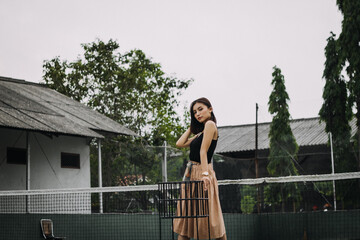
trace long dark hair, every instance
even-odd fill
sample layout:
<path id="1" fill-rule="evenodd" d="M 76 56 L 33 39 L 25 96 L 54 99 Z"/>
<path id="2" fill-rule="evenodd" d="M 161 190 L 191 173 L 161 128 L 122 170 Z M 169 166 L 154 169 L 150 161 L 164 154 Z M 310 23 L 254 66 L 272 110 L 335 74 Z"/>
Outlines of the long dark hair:
<path id="1" fill-rule="evenodd" d="M 195 119 L 193 108 L 196 103 L 201 103 L 205 105 L 209 108 L 213 107 L 212 106 L 210 102 L 207 98 L 203 97 L 196 100 L 191 103 L 190 110 L 191 120 L 190 129 L 193 134 L 197 134 L 203 131 L 204 129 L 204 124 L 197 121 L 196 117 Z M 216 118 L 212 110 L 210 120 L 214 121 L 216 124 Z"/>

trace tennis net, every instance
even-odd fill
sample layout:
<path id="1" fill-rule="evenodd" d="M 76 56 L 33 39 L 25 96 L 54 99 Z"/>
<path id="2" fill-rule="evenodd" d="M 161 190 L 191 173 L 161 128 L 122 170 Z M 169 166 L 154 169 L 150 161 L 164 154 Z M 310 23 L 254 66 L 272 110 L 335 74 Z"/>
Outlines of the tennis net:
<path id="1" fill-rule="evenodd" d="M 359 195 L 360 183 L 360 172 L 347 173 L 250 179 L 226 180 L 219 181 L 219 191 L 228 239 L 360 239 L 360 199 Z M 159 239 L 160 223 L 162 239 L 171 239 L 171 220 L 160 220 L 158 215 L 157 206 L 159 197 L 157 185 L 139 185 L 133 186 L 73 189 L 14 191 L 0 191 L 0 239 L 13 239 L 14 237 L 26 239 L 41 239 L 40 219 L 53 219 L 54 236 L 64 236 L 68 239 Z M 334 189 L 336 197 L 336 210 L 335 212 Z"/>

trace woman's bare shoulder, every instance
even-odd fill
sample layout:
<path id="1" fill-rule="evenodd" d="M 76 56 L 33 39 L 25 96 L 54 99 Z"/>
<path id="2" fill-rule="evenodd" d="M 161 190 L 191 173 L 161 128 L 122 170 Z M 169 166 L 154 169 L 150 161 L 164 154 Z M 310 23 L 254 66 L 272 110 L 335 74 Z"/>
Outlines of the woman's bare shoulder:
<path id="1" fill-rule="evenodd" d="M 218 139 L 218 132 L 217 127 L 215 122 L 211 120 L 209 120 L 205 123 L 204 132 L 205 132 L 213 136 L 212 140 L 213 139 L 214 140 Z"/>
<path id="2" fill-rule="evenodd" d="M 216 123 L 214 121 L 210 120 L 208 120 L 205 124 L 205 129 L 206 127 L 211 128 L 215 128 L 216 130 L 217 126 L 216 128 Z"/>
<path id="3" fill-rule="evenodd" d="M 214 121 L 210 120 L 208 120 L 205 124 L 204 128 L 204 132 L 215 132 L 217 131 L 217 127 Z"/>

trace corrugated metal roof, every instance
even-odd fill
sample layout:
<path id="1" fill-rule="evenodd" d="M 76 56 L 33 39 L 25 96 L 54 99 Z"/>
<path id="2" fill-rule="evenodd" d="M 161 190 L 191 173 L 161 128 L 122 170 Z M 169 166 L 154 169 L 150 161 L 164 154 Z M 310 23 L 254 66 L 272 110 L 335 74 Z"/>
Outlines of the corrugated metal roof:
<path id="1" fill-rule="evenodd" d="M 216 150 L 216 153 L 225 153 L 247 151 L 251 151 L 255 150 L 255 124 L 247 124 L 249 125 L 225 126 L 219 127 L 219 139 Z M 291 120 L 290 125 L 295 138 L 299 146 L 326 145 L 328 142 L 328 136 L 325 130 L 325 122 L 319 122 L 319 118 L 308 118 L 306 119 L 301 119 Z M 260 123 L 258 126 L 258 150 L 269 149 L 269 140 L 268 136 L 270 128 L 270 123 Z M 356 122 L 354 119 L 350 124 L 352 128 L 352 134 L 354 135 L 356 131 Z"/>
<path id="2" fill-rule="evenodd" d="M 0 126 L 45 132 L 57 134 L 63 134 L 76 135 L 90 137 L 103 138 L 101 132 L 108 132 L 116 134 L 130 135 L 137 136 L 137 134 L 109 118 L 78 102 L 49 88 L 42 84 L 33 83 L 22 80 L 0 77 Z"/>

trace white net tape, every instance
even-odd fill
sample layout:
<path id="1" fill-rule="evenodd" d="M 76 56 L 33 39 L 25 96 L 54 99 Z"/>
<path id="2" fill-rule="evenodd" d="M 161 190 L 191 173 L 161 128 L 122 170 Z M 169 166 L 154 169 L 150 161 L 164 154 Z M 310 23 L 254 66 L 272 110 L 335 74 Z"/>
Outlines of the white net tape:
<path id="1" fill-rule="evenodd" d="M 356 179 L 360 179 L 360 172 L 349 172 L 347 173 L 324 174 L 318 175 L 301 175 L 297 176 L 275 177 L 269 177 L 253 179 L 220 180 L 218 182 L 219 185 L 228 185 L 232 184 L 249 185 L 255 185 L 265 183 L 275 183 L 298 182 L 310 182 L 339 180 Z M 91 188 L 64 189 L 53 189 L 31 190 L 20 190 L 4 191 L 0 191 L 0 196 L 32 195 L 54 194 L 67 193 L 94 193 L 117 192 L 131 192 L 150 191 L 154 191 L 158 190 L 158 185 L 138 185 L 136 186 L 123 186 L 113 187 Z"/>

